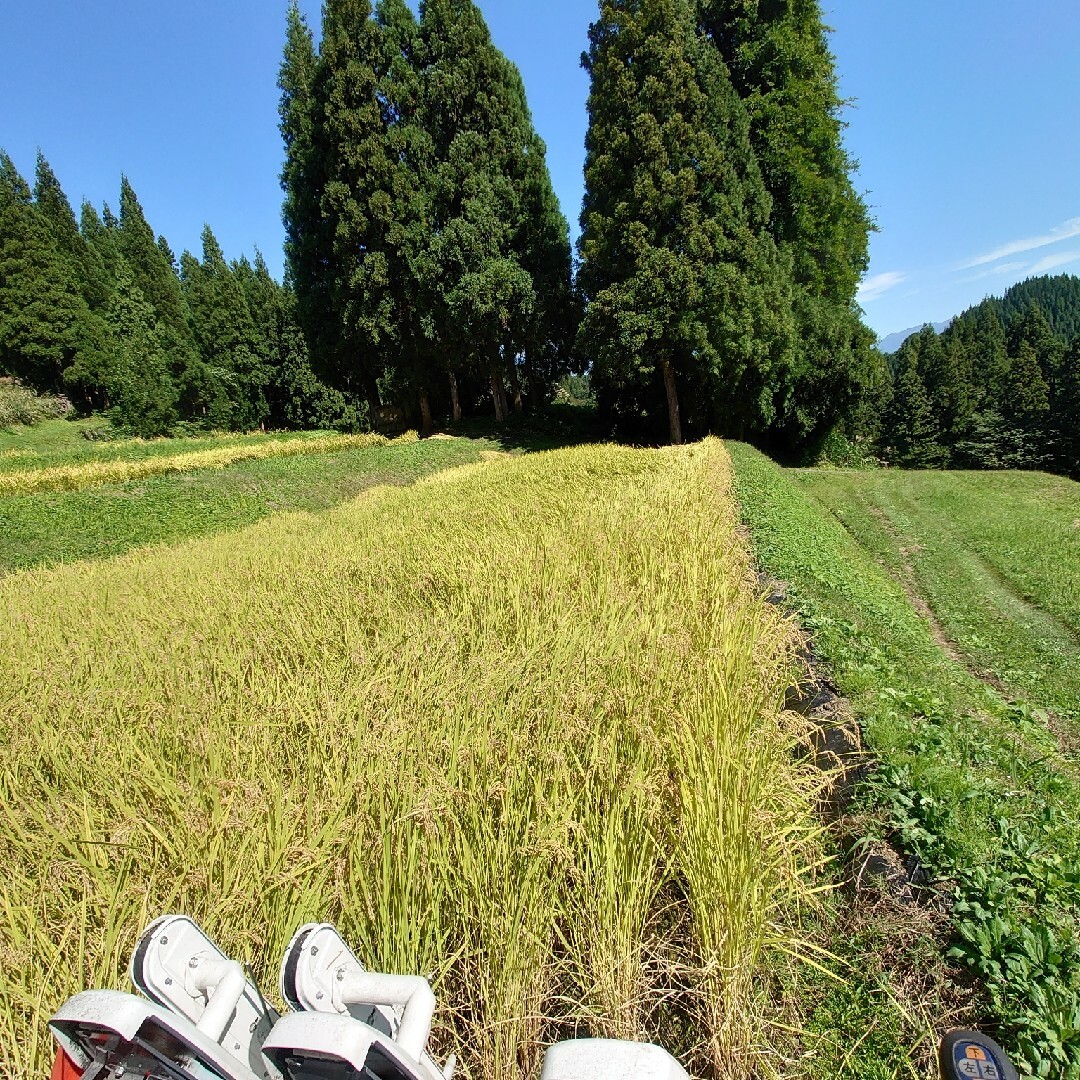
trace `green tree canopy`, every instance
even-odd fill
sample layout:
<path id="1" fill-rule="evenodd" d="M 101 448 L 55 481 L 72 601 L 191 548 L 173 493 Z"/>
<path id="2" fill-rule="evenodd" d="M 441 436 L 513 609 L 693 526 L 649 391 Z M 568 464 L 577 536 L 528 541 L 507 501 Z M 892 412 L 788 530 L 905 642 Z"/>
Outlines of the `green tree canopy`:
<path id="1" fill-rule="evenodd" d="M 666 415 L 669 438 L 680 442 L 685 419 L 693 430 L 743 434 L 768 428 L 773 418 L 777 377 L 789 363 L 792 333 L 787 269 L 766 229 L 772 205 L 750 146 L 748 119 L 718 53 L 700 36 L 690 0 L 602 0 L 599 20 L 590 27 L 590 50 L 584 61 L 591 78 L 579 282 L 588 305 L 579 335 L 582 351 L 594 361 L 593 380 L 599 399 L 618 418 Z"/>
<path id="2" fill-rule="evenodd" d="M 772 200 L 769 227 L 778 247 L 791 259 L 792 307 L 797 330 L 791 364 L 778 391 L 775 432 L 789 448 L 818 439 L 856 407 L 860 396 L 872 389 L 879 376 L 872 334 L 864 325 L 854 297 L 868 263 L 869 212 L 852 184 L 854 164 L 843 145 L 842 101 L 838 93 L 836 73 L 818 0 L 697 0 L 699 27 L 721 56 L 749 115 L 751 144 Z"/>
<path id="3" fill-rule="evenodd" d="M 32 200 L 30 188 L 6 153 L 0 151 L 0 373 L 17 376 L 38 390 L 58 391 L 64 388 L 64 372 L 73 365 L 94 363 L 104 346 L 101 326 L 92 314 L 79 287 L 71 260 L 58 244 L 43 212 Z"/>
<path id="4" fill-rule="evenodd" d="M 265 423 L 268 412 L 265 395 L 269 372 L 260 348 L 261 343 L 243 288 L 228 265 L 213 231 L 207 224 L 202 233 L 203 255 L 201 264 L 189 257 L 183 260 L 183 288 L 203 369 L 221 389 L 214 395 L 213 425 L 240 430 L 251 430 Z"/>

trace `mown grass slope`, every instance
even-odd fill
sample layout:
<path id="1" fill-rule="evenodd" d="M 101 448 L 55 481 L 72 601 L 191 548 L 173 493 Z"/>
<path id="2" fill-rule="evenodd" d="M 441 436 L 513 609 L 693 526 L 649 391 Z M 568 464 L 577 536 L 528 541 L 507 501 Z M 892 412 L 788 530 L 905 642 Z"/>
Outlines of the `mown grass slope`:
<path id="1" fill-rule="evenodd" d="M 69 994 L 87 986 L 118 985 L 138 928 L 160 911 L 187 910 L 271 986 L 281 947 L 302 920 L 332 919 L 374 968 L 431 974 L 442 1004 L 436 1038 L 475 1077 L 508 1078 L 533 1073 L 544 1041 L 569 1033 L 656 1037 L 695 1066 L 743 1076 L 769 1045 L 769 974 L 798 941 L 797 907 L 815 860 L 812 783 L 790 751 L 802 731 L 780 710 L 795 667 L 792 625 L 759 597 L 731 491 L 730 461 L 719 442 L 655 452 L 596 446 L 468 466 L 398 489 L 380 488 L 325 514 L 281 514 L 243 531 L 92 563 L 12 574 L 0 583 L 0 856 L 0 1071 L 29 1076 L 45 1064 L 44 1017 Z"/>
<path id="2" fill-rule="evenodd" d="M 1062 477 L 1022 472 L 989 473 L 880 470 L 803 470 L 790 474 L 836 516 L 860 543 L 928 604 L 943 635 L 966 663 L 999 683 L 1003 691 L 1036 706 L 1054 710 L 1067 724 L 1080 722 L 1080 484 Z"/>
<path id="3" fill-rule="evenodd" d="M 853 526 L 857 517 L 843 501 L 844 522 L 812 493 L 829 485 L 780 468 L 752 448 L 731 443 L 740 500 L 758 557 L 768 572 L 792 586 L 791 599 L 830 673 L 857 709 L 878 768 L 863 795 L 884 814 L 890 836 L 953 887 L 953 956 L 984 980 L 1006 1044 L 1023 1070 L 1039 1076 L 1076 1076 L 1080 1068 L 1080 784 L 1074 763 L 1061 753 L 1054 734 L 1028 701 L 1010 701 L 941 650 L 929 622 L 913 606 L 900 575 L 889 574 L 888 545 L 880 532 Z M 948 545 L 949 520 L 939 523 L 944 539 L 934 540 L 929 517 L 921 518 L 927 543 Z M 1009 518 L 1009 505 L 1000 493 L 989 499 L 999 517 Z M 874 1013 L 855 1012 L 852 1031 L 876 1022 Z M 979 514 L 991 511 L 987 503 L 965 526 L 975 538 Z M 1020 553 L 1017 563 L 1038 566 L 1041 557 Z M 1027 533 L 1025 548 L 1036 542 L 1037 529 Z M 983 599 L 971 590 L 967 602 L 977 606 Z M 1046 532 L 1055 528 L 1051 509 Z M 825 1007 L 825 1021 L 838 1015 Z"/>

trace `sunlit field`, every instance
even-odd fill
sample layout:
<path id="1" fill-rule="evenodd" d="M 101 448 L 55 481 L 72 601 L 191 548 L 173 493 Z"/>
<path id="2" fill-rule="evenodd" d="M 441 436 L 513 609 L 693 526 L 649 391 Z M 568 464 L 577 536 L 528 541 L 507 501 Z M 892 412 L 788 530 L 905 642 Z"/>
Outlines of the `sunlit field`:
<path id="1" fill-rule="evenodd" d="M 535 1074 L 545 1043 L 571 1033 L 654 1038 L 682 1057 L 696 1074 L 748 1075 L 770 1044 L 770 973 L 802 951 L 797 915 L 815 880 L 814 780 L 791 752 L 803 721 L 781 711 L 785 689 L 797 673 L 794 627 L 761 600 L 732 497 L 730 459 L 719 441 L 655 452 L 596 446 L 462 466 L 403 489 L 378 488 L 325 514 L 281 514 L 247 529 L 106 561 L 12 574 L 0 582 L 0 860 L 0 1072 L 28 1076 L 47 1068 L 46 1017 L 70 994 L 89 986 L 120 986 L 137 931 L 157 913 L 187 911 L 273 989 L 282 947 L 303 920 L 333 920 L 372 968 L 430 975 L 440 1000 L 435 1038 L 441 1053 L 456 1051 L 468 1076 L 499 1079 Z"/>
<path id="2" fill-rule="evenodd" d="M 127 440 L 88 454 L 75 463 L 39 465 L 32 461 L 32 467 L 0 471 L 0 495 L 79 490 L 106 483 L 121 483 L 152 476 L 226 467 L 239 462 L 281 457 L 337 452 L 386 444 L 388 440 L 377 434 L 338 435 L 327 433 L 305 433 L 297 435 L 269 437 L 259 435 L 222 438 L 218 443 L 192 449 L 181 440 Z M 19 462 L 17 451 L 8 460 Z"/>

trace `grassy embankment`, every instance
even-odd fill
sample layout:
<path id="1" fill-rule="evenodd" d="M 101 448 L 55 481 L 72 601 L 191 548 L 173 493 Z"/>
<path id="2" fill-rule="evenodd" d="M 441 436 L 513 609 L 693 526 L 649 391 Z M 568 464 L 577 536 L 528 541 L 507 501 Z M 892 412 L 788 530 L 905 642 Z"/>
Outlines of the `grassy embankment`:
<path id="1" fill-rule="evenodd" d="M 992 680 L 1007 696 L 1056 713 L 1066 739 L 1072 722 L 1080 726 L 1080 485 L 1067 479 L 1038 473 L 1003 473 L 806 470 L 791 474 L 835 514 L 854 537 L 928 606 L 947 647 L 978 674 Z"/>
<path id="2" fill-rule="evenodd" d="M 404 439 L 360 449 L 342 449 L 337 441 L 308 437 L 230 436 L 212 440 L 167 440 L 88 443 L 72 430 L 49 431 L 50 425 L 41 425 L 18 435 L 22 463 L 33 460 L 40 466 L 33 475 L 50 475 L 60 468 L 106 465 L 112 469 L 170 462 L 176 469 L 192 463 L 192 453 L 249 451 L 284 445 L 291 451 L 285 456 L 246 457 L 230 465 L 156 474 L 123 482 L 102 483 L 76 491 L 42 491 L 21 495 L 0 495 L 0 573 L 44 564 L 117 555 L 142 544 L 172 542 L 249 525 L 272 514 L 286 510 L 321 511 L 377 485 L 406 484 L 441 469 L 471 463 L 498 447 L 486 439 L 433 440 L 422 444 Z"/>
<path id="3" fill-rule="evenodd" d="M 162 445 L 138 440 L 118 443 L 115 456 L 99 453 L 90 459 L 68 464 L 57 464 L 0 472 L 0 496 L 10 494 L 31 494 L 48 491 L 77 491 L 109 483 L 125 482 L 156 476 L 225 468 L 244 461 L 328 453 L 386 445 L 390 441 L 379 434 L 367 433 L 348 435 L 315 432 L 272 436 L 254 435 L 223 438 L 218 444 L 203 448 L 182 445 L 169 452 L 177 440 L 161 440 Z M 414 432 L 401 441 L 416 440 Z"/>
<path id="4" fill-rule="evenodd" d="M 879 766 L 866 791 L 892 837 L 955 887 L 953 955 L 984 980 L 1006 1044 L 1024 1070 L 1040 1075 L 1075 1077 L 1080 1073 L 1080 789 L 1075 766 L 1034 704 L 1056 704 L 1067 681 L 1068 630 L 1075 631 L 1075 528 L 1077 487 L 1067 482 L 1020 475 L 873 475 L 784 472 L 748 446 L 732 445 L 738 491 L 759 558 L 769 573 L 791 584 L 793 600 L 832 676 L 853 702 Z M 925 590 L 942 628 L 955 638 L 955 660 L 910 598 L 914 586 Z M 1021 696 L 1007 696 L 967 669 L 963 650 Z M 1063 629 L 1053 649 L 1037 642 L 1040 625 Z M 822 1003 L 821 1023 L 837 1017 L 836 999 Z M 865 1007 L 865 1023 L 873 1028 L 873 1012 Z"/>
<path id="5" fill-rule="evenodd" d="M 435 1037 L 442 1052 L 457 1051 L 469 1076 L 504 1079 L 533 1073 L 544 1041 L 572 1032 L 657 1038 L 695 1065 L 744 1076 L 770 1042 L 769 976 L 798 944 L 797 916 L 815 864 L 814 783 L 792 756 L 796 719 L 779 711 L 794 668 L 792 625 L 759 599 L 730 486 L 730 461 L 717 441 L 653 452 L 591 447 L 464 467 L 397 489 L 379 488 L 324 514 L 281 514 L 245 530 L 97 562 L 10 574 L 0 587 L 0 861 L 0 1073 L 39 1075 L 46 1064 L 43 1018 L 69 994 L 88 986 L 121 985 L 135 932 L 154 914 L 187 910 L 271 988 L 280 951 L 301 920 L 332 919 L 374 968 L 431 973 L 441 1004 Z"/>

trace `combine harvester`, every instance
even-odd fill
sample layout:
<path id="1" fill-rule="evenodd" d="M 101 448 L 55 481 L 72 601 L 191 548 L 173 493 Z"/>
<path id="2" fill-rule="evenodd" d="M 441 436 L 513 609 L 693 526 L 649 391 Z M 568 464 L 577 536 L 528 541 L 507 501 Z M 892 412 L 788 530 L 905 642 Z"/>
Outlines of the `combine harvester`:
<path id="1" fill-rule="evenodd" d="M 366 971 L 332 925 L 311 923 L 300 928 L 285 951 L 280 972 L 280 992 L 291 1011 L 281 1016 L 266 1000 L 239 963 L 226 957 L 190 918 L 173 915 L 155 920 L 141 935 L 130 965 L 130 978 L 141 996 L 106 990 L 87 990 L 70 999 L 49 1022 L 58 1047 L 52 1080 L 452 1080 L 456 1064 L 453 1056 L 440 1068 L 427 1049 L 436 1002 L 426 978 Z M 587 1039 L 557 1043 L 546 1055 L 541 1080 L 689 1080 L 687 1073 L 666 1051 L 652 1044 Z M 1016 1080 L 1017 1074 L 997 1044 L 976 1032 L 954 1032 L 942 1042 L 940 1056 L 943 1080 Z"/>
<path id="2" fill-rule="evenodd" d="M 226 957 L 192 920 L 184 916 L 167 916 L 153 922 L 140 936 L 130 967 L 131 981 L 142 996 L 104 990 L 85 991 L 70 999 L 49 1022 L 58 1047 L 52 1080 L 453 1080 L 455 1058 L 440 1068 L 426 1050 L 436 1003 L 426 978 L 373 973 L 365 970 L 332 925 L 310 923 L 299 930 L 285 951 L 280 974 L 281 996 L 292 1011 L 280 1016 L 237 962 Z M 626 1076 L 646 1080 L 689 1080 L 685 1071 L 663 1050 L 653 1045 L 601 1040 L 577 1040 L 556 1045 L 546 1055 L 543 1080 L 613 1080 Z"/>

